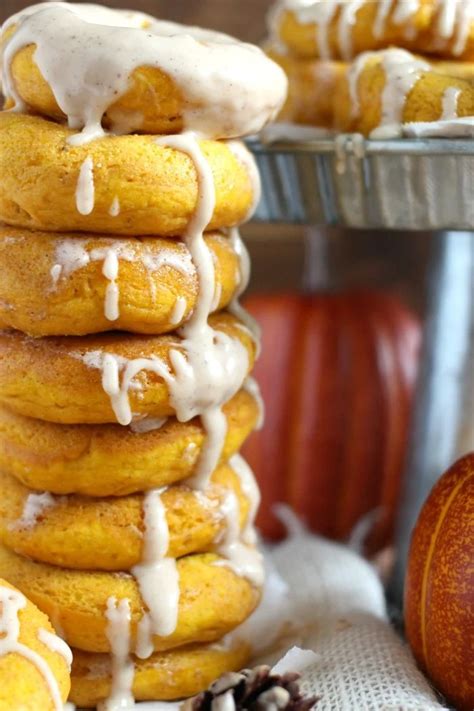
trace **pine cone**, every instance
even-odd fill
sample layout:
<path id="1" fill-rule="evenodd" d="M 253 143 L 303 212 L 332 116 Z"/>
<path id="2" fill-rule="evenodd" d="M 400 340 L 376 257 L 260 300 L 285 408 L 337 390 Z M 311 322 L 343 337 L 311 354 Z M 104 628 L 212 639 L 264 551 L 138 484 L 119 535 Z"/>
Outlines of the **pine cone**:
<path id="1" fill-rule="evenodd" d="M 210 686 L 208 690 L 189 700 L 182 706 L 182 711 L 308 711 L 316 705 L 318 698 L 314 697 L 305 697 L 301 694 L 298 682 L 301 674 L 293 673 L 287 673 L 283 675 L 272 675 L 270 667 L 266 666 L 259 666 L 252 670 L 246 669 L 240 672 L 230 672 L 223 675 Z"/>

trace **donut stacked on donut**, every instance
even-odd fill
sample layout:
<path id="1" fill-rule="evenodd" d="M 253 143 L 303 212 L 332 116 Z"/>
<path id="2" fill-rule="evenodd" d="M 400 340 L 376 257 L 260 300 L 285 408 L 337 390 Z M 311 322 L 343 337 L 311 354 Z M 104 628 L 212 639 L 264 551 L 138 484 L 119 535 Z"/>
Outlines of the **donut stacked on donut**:
<path id="1" fill-rule="evenodd" d="M 140 13 L 53 2 L 34 6 L 8 20 L 2 29 L 2 81 L 8 109 L 0 114 L 0 395 L 0 574 L 27 594 L 48 615 L 74 651 L 71 700 L 82 707 L 122 708 L 133 700 L 167 700 L 196 694 L 224 671 L 242 667 L 250 653 L 248 643 L 232 633 L 258 606 L 264 572 L 253 525 L 260 496 L 252 473 L 237 452 L 262 417 L 258 388 L 249 376 L 258 351 L 258 329 L 237 301 L 248 283 L 250 261 L 236 226 L 250 217 L 259 197 L 259 177 L 251 155 L 238 138 L 259 130 L 279 113 L 288 84 L 282 70 L 258 49 L 219 34 L 158 21 Z"/>
<path id="2" fill-rule="evenodd" d="M 269 55 L 283 67 L 289 78 L 289 95 L 281 116 L 281 120 L 344 132 L 358 132 L 374 138 L 395 137 L 402 134 L 404 124 L 446 123 L 474 116 L 474 2 L 469 0 L 315 0 L 279 0 L 270 17 Z"/>

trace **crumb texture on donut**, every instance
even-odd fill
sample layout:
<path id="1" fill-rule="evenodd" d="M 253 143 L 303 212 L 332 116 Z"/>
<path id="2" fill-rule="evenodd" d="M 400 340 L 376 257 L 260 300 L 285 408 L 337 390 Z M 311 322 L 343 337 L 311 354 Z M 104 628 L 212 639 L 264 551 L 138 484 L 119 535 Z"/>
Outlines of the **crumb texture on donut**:
<path id="1" fill-rule="evenodd" d="M 47 614 L 54 615 L 55 621 L 62 629 L 67 642 L 73 647 L 92 652 L 110 652 L 110 644 L 106 634 L 107 623 L 105 615 L 108 598 L 127 599 L 130 603 L 132 640 L 136 639 L 137 624 L 145 612 L 144 606 L 137 583 L 131 575 L 121 573 L 78 571 L 69 570 L 31 561 L 0 546 L 0 576 L 4 576 L 23 591 L 27 591 L 30 599 Z M 217 641 L 234 629 L 248 617 L 258 604 L 261 592 L 248 581 L 237 575 L 225 565 L 225 560 L 213 554 L 198 554 L 182 558 L 177 561 L 180 585 L 178 623 L 175 631 L 169 636 L 152 638 L 155 651 L 167 650 L 186 644 Z"/>
<path id="2" fill-rule="evenodd" d="M 175 330 L 185 323 L 196 306 L 199 288 L 197 275 L 189 251 L 181 241 L 154 237 L 118 238 L 91 234 L 82 236 L 69 233 L 55 235 L 0 225 L 0 322 L 3 327 L 16 329 L 35 337 L 63 335 L 79 336 L 111 330 L 120 330 L 153 335 Z M 216 285 L 215 311 L 228 306 L 240 283 L 239 258 L 226 235 L 210 232 L 205 240 L 214 258 Z M 104 276 L 104 263 L 112 256 L 118 260 L 118 276 L 114 283 L 118 291 L 117 312 L 111 320 L 107 313 L 107 293 L 111 281 Z"/>
<path id="3" fill-rule="evenodd" d="M 190 697 L 206 688 L 226 671 L 238 671 L 246 666 L 250 657 L 250 650 L 248 645 L 237 640 L 231 640 L 222 644 L 194 645 L 159 653 L 155 653 L 147 660 L 134 659 L 134 670 L 133 693 L 136 701 L 152 701 L 158 699 L 169 701 Z M 105 655 L 93 654 L 74 649 L 74 657 L 70 700 L 80 708 L 95 708 L 98 703 L 109 695 L 111 687 L 110 659 Z"/>
<path id="4" fill-rule="evenodd" d="M 7 224 L 24 228 L 51 231 L 99 232 L 118 235 L 144 235 L 179 236 L 184 234 L 196 209 L 198 194 L 197 172 L 191 158 L 181 151 L 158 144 L 154 137 L 133 135 L 111 137 L 80 146 L 69 146 L 67 140 L 74 131 L 44 118 L 0 112 L 0 220 Z M 248 216 L 253 206 L 256 189 L 249 169 L 227 142 L 202 141 L 200 145 L 213 174 L 216 198 L 215 210 L 207 230 L 219 229 L 242 223 Z M 87 166 L 94 197 L 88 214 L 79 211 L 77 202 L 78 184 Z M 116 199 L 120 205 L 120 213 L 111 216 L 111 207 Z"/>
<path id="5" fill-rule="evenodd" d="M 149 431 L 141 432 L 115 424 L 101 425 L 62 425 L 22 416 L 0 407 L 0 466 L 4 472 L 16 478 L 29 488 L 60 495 L 77 494 L 96 497 L 121 496 L 171 485 L 191 476 L 204 446 L 205 433 L 199 417 L 185 423 L 180 423 L 174 418 L 158 422 Z M 227 462 L 239 449 L 256 426 L 260 415 L 258 403 L 251 394 L 242 390 L 222 407 L 227 423 L 227 431 L 220 459 L 222 463 Z"/>
<path id="6" fill-rule="evenodd" d="M 170 399 L 169 387 L 162 377 L 153 370 L 151 361 L 159 362 L 162 370 L 172 375 L 171 352 L 180 349 L 180 339 L 174 335 L 144 337 L 128 334 L 114 333 L 83 337 L 33 339 L 20 333 L 2 331 L 0 335 L 0 402 L 15 413 L 62 424 L 104 424 L 118 421 L 111 400 L 103 388 L 102 381 L 104 354 L 110 354 L 118 358 L 122 364 L 144 359 L 146 363 L 133 379 L 135 386 L 127 388 L 127 398 L 131 412 L 136 416 L 158 418 L 176 415 Z M 253 366 L 255 355 L 255 341 L 239 320 L 229 314 L 223 312 L 211 317 L 210 322 L 217 331 L 223 333 L 232 352 L 246 358 L 239 363 L 239 367 L 244 367 L 242 381 Z"/>
<path id="7" fill-rule="evenodd" d="M 67 568 L 112 571 L 131 570 L 143 557 L 144 535 L 144 522 L 143 518 L 144 494 L 137 494 L 113 499 L 72 496 L 54 497 L 32 491 L 8 475 L 0 473 L 0 538 L 8 548 L 33 560 Z M 161 500 L 165 509 L 170 540 L 168 555 L 175 558 L 215 549 L 215 541 L 225 535 L 226 522 L 221 510 L 223 500 L 230 490 L 234 493 L 239 504 L 239 522 L 241 528 L 245 525 L 249 511 L 249 503 L 242 490 L 238 477 L 230 465 L 226 465 L 215 471 L 207 488 L 198 495 L 185 485 L 171 487 L 162 494 Z"/>

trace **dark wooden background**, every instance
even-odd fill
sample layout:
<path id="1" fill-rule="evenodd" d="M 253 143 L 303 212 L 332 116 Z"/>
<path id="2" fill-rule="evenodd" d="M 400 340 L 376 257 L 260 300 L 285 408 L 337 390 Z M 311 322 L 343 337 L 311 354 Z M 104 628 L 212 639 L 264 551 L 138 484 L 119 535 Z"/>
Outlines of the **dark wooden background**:
<path id="1" fill-rule="evenodd" d="M 201 25 L 234 34 L 249 41 L 258 42 L 263 38 L 265 31 L 265 13 L 273 0 L 95 0 L 111 7 L 125 7 L 149 13 L 158 17 L 184 23 Z M 36 0 L 0 0 L 0 21 L 3 22 L 8 16 L 33 3 Z"/>

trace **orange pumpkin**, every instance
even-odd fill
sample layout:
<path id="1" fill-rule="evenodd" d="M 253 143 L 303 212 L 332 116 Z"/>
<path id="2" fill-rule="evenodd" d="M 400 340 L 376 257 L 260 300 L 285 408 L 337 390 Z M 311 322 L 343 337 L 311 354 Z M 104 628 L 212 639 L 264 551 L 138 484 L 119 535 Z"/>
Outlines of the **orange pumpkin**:
<path id="1" fill-rule="evenodd" d="M 250 439 L 244 453 L 255 471 L 262 489 L 262 505 L 258 525 L 266 537 L 276 538 L 284 533 L 272 510 L 274 503 L 287 502 L 316 531 L 334 539 L 346 539 L 366 513 L 379 509 L 379 517 L 368 543 L 369 552 L 377 551 L 391 540 L 399 494 L 414 381 L 416 376 L 420 335 L 419 321 L 396 298 L 377 292 L 353 292 L 309 295 L 287 294 L 255 295 L 247 299 L 246 306 L 261 324 L 263 331 L 263 350 L 255 374 L 261 386 L 267 412 L 265 428 Z"/>
<path id="2" fill-rule="evenodd" d="M 471 711 L 474 707 L 474 452 L 457 461 L 436 484 L 422 510 L 412 536 L 405 589 L 405 623 L 407 636 L 417 661 L 439 690 L 462 711 Z"/>

